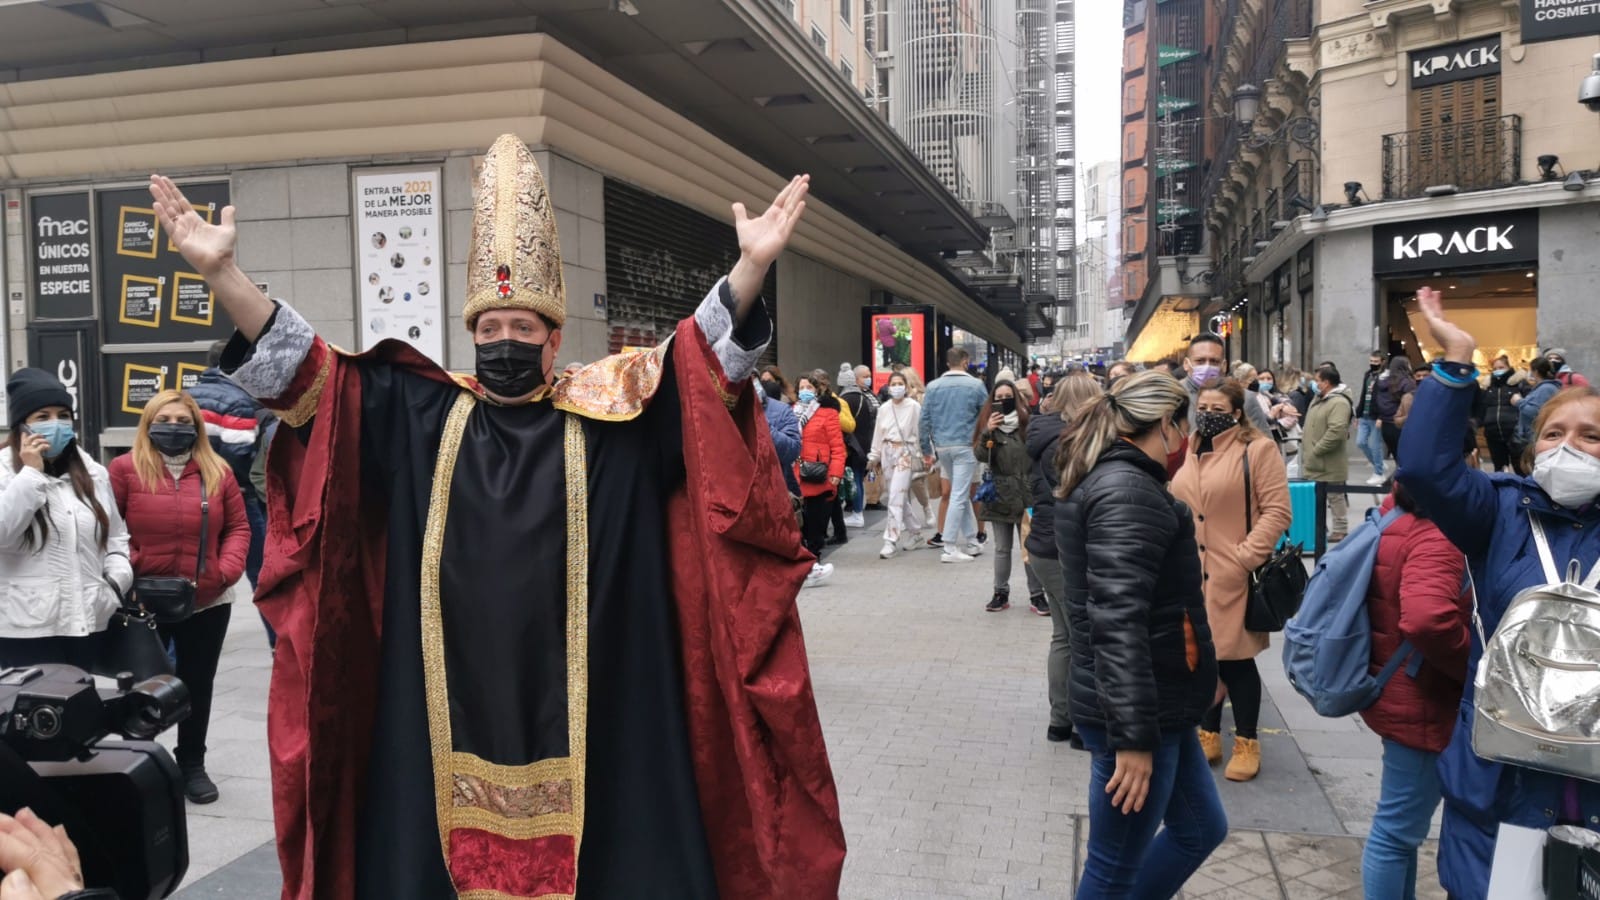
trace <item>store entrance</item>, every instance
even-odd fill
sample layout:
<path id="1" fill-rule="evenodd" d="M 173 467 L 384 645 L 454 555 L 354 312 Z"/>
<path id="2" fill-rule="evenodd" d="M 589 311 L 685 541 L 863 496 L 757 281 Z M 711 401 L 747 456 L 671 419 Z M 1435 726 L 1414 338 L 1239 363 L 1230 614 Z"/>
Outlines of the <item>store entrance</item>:
<path id="1" fill-rule="evenodd" d="M 1449 273 L 1420 278 L 1391 279 L 1380 282 L 1386 347 L 1390 356 L 1406 355 L 1414 366 L 1437 357 L 1444 351 L 1434 341 L 1418 309 L 1414 294 L 1425 285 L 1443 292 L 1444 304 L 1451 319 L 1477 338 L 1479 346 L 1474 359 L 1481 372 L 1487 371 L 1493 359 L 1504 353 L 1519 372 L 1526 369 L 1529 360 L 1538 354 L 1537 331 L 1538 278 L 1534 268 L 1518 268 L 1505 270 Z"/>

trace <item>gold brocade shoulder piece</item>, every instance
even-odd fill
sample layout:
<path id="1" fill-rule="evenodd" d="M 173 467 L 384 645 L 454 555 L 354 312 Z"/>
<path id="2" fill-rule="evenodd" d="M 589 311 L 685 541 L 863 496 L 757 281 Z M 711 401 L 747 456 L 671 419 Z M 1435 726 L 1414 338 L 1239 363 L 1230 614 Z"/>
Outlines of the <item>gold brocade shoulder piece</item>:
<path id="1" fill-rule="evenodd" d="M 626 421 L 637 417 L 659 388 L 664 372 L 666 355 L 671 338 L 652 349 L 616 354 L 586 366 L 569 376 L 558 381 L 554 389 L 555 408 L 583 417 L 603 421 Z"/>
<path id="2" fill-rule="evenodd" d="M 438 830 L 447 870 L 452 871 L 452 832 L 467 828 L 521 841 L 557 835 L 571 835 L 575 874 L 584 826 L 587 709 L 588 587 L 587 455 L 582 420 L 572 415 L 564 417 L 564 474 L 567 509 L 566 636 L 566 678 L 568 755 L 521 765 L 500 765 L 454 749 L 445 650 L 440 568 L 453 476 L 468 419 L 479 401 L 472 391 L 459 393 L 448 415 L 440 442 L 424 535 L 421 568 L 421 619 L 423 664 Z M 480 889 L 461 892 L 462 898 L 513 898 L 501 891 Z M 549 900 L 571 896 L 551 893 Z"/>

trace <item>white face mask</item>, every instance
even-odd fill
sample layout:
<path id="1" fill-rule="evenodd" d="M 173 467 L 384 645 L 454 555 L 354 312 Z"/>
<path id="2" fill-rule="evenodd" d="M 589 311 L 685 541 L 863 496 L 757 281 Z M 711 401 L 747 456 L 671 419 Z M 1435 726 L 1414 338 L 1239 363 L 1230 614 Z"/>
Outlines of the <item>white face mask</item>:
<path id="1" fill-rule="evenodd" d="M 1564 443 L 1537 455 L 1533 471 L 1534 480 L 1556 504 L 1568 509 L 1578 509 L 1595 500 L 1600 494 L 1600 459 Z"/>
<path id="2" fill-rule="evenodd" d="M 892 399 L 900 399 L 904 397 L 906 393 L 906 385 L 895 384 L 889 386 L 889 394 Z"/>

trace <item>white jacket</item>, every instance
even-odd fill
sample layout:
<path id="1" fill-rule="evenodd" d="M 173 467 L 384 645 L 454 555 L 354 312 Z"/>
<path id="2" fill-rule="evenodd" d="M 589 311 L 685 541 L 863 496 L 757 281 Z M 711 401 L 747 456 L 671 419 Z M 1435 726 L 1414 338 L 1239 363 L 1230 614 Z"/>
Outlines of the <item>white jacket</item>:
<path id="1" fill-rule="evenodd" d="M 880 405 L 876 426 L 869 455 L 869 462 L 884 462 L 889 445 L 898 444 L 901 453 L 919 453 L 921 405 L 910 397 L 897 401 L 891 400 Z M 885 465 L 892 465 L 894 461 L 890 459 Z"/>
<path id="2" fill-rule="evenodd" d="M 117 506 L 106 469 L 77 449 L 91 475 L 97 498 L 109 521 L 105 552 L 100 549 L 93 509 L 76 496 L 69 476 L 51 477 L 27 465 L 15 472 L 10 448 L 0 448 L 0 638 L 75 637 L 103 631 L 119 604 L 116 593 L 106 584 L 109 577 L 124 593 L 132 586 L 133 576 L 129 554 L 129 535 Z M 40 549 L 34 514 L 43 507 L 49 522 L 48 540 Z M 30 547 L 24 538 L 32 530 L 36 546 Z"/>

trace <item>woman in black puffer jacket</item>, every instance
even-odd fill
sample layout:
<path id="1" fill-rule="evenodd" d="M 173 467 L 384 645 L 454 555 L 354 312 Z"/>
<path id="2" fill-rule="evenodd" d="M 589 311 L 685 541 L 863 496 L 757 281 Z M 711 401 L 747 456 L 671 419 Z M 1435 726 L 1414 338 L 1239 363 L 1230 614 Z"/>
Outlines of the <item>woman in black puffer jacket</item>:
<path id="1" fill-rule="evenodd" d="M 1074 736 L 1069 711 L 1068 686 L 1070 682 L 1071 634 L 1064 603 L 1063 579 L 1054 527 L 1055 492 L 1059 483 L 1059 470 L 1056 465 L 1058 444 L 1067 425 L 1080 409 L 1103 392 L 1097 380 L 1085 372 L 1063 377 L 1043 399 L 1040 414 L 1030 419 L 1026 436 L 1027 448 L 1031 461 L 1033 521 L 1025 546 L 1030 558 L 1030 564 L 1042 584 L 1046 594 L 1053 626 L 1047 666 L 1047 679 L 1050 710 L 1047 739 L 1053 742 L 1071 741 L 1074 748 L 1083 749 L 1082 741 Z"/>
<path id="2" fill-rule="evenodd" d="M 1188 398 L 1185 387 L 1162 372 L 1148 372 L 1128 377 L 1083 409 L 1059 447 L 1060 483 L 1055 522 L 1072 643 L 1070 706 L 1074 728 L 1093 755 L 1089 800 L 1090 827 L 1087 859 L 1077 897 L 1172 897 L 1227 835 L 1226 819 L 1195 728 L 1217 697 L 1217 663 L 1207 621 L 1194 525 L 1188 508 L 1170 495 L 1165 484 L 1183 460 Z"/>

